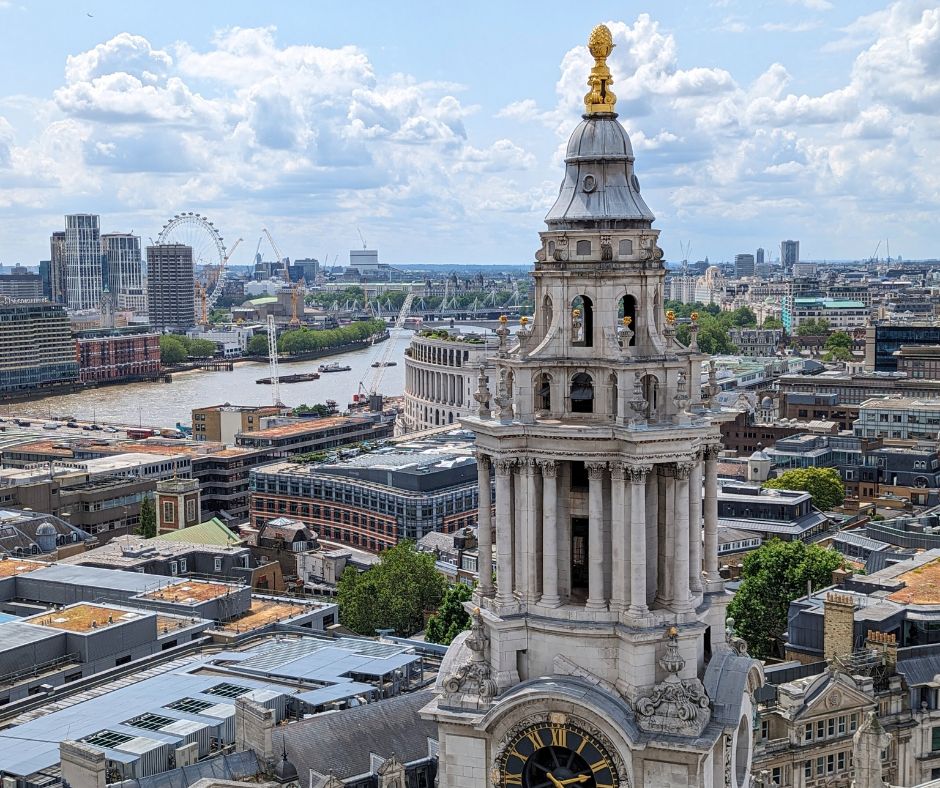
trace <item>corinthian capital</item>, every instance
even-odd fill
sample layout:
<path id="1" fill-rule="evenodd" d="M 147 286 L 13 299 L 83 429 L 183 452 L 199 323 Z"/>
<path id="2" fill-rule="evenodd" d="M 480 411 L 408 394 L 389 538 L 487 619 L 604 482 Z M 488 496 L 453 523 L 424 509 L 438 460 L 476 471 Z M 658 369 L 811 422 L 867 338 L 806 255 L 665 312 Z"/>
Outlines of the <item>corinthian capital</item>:
<path id="1" fill-rule="evenodd" d="M 594 480 L 601 480 L 607 468 L 607 462 L 591 462 L 586 464 L 586 468 L 588 472 L 589 479 Z"/>
<path id="2" fill-rule="evenodd" d="M 675 467 L 675 477 L 678 479 L 687 480 L 690 476 L 694 465 L 690 463 L 677 463 Z"/>
<path id="3" fill-rule="evenodd" d="M 558 462 L 552 459 L 542 459 L 537 461 L 541 469 L 543 477 L 548 478 L 556 478 L 558 469 Z"/>
<path id="4" fill-rule="evenodd" d="M 514 464 L 514 460 L 502 458 L 493 461 L 497 475 L 504 476 L 509 475 L 512 471 Z"/>
<path id="5" fill-rule="evenodd" d="M 638 484 L 645 483 L 646 478 L 651 471 L 651 466 L 640 466 L 632 465 L 627 467 L 627 472 L 631 483 Z"/>
<path id="6" fill-rule="evenodd" d="M 491 458 L 489 455 L 482 452 L 476 452 L 476 460 L 478 467 L 482 469 L 489 469 L 491 464 Z"/>
<path id="7" fill-rule="evenodd" d="M 721 444 L 707 444 L 702 449 L 703 458 L 707 461 L 713 461 L 719 459 L 721 448 Z"/>

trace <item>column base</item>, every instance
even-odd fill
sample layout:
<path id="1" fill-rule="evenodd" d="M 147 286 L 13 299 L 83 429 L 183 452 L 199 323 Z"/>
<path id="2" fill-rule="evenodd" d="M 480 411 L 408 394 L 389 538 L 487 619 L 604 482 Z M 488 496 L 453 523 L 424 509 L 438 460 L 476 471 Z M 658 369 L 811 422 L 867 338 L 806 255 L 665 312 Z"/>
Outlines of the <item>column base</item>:
<path id="1" fill-rule="evenodd" d="M 561 606 L 561 598 L 557 595 L 542 595 L 538 602 L 541 606 L 555 608 Z"/>
<path id="2" fill-rule="evenodd" d="M 597 611 L 602 610 L 606 611 L 608 608 L 606 600 L 594 600 L 588 599 L 585 605 L 585 609 L 589 610 L 593 610 Z"/>
<path id="3" fill-rule="evenodd" d="M 623 613 L 621 617 L 635 620 L 637 622 L 642 622 L 650 617 L 650 610 L 645 606 L 629 606 Z"/>

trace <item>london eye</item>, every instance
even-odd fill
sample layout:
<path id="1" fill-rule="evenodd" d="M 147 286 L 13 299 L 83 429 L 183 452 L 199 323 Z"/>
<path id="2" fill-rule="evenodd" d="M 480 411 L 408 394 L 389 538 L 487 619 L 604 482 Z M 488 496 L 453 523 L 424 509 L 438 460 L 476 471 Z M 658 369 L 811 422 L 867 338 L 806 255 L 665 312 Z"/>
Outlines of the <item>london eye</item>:
<path id="1" fill-rule="evenodd" d="M 221 295 L 226 274 L 226 264 L 242 239 L 238 239 L 228 251 L 223 237 L 212 221 L 202 214 L 190 211 L 176 214 L 165 223 L 157 239 L 157 244 L 183 244 L 192 248 L 194 268 L 196 279 L 205 290 L 207 307 L 211 309 Z"/>

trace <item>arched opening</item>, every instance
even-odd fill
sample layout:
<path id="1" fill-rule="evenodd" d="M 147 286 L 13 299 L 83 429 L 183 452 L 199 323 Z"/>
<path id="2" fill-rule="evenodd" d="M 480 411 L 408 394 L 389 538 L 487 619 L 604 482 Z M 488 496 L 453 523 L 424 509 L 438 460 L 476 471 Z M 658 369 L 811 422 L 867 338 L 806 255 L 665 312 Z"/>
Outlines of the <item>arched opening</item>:
<path id="1" fill-rule="evenodd" d="M 641 381 L 644 399 L 646 400 L 646 418 L 650 421 L 656 421 L 658 410 L 659 382 L 655 375 L 650 374 L 644 376 Z"/>
<path id="2" fill-rule="evenodd" d="M 539 411 L 551 412 L 551 385 L 552 379 L 550 374 L 546 373 L 541 373 L 537 378 L 535 389 L 535 409 Z"/>
<path id="3" fill-rule="evenodd" d="M 582 372 L 577 374 L 572 378 L 570 391 L 571 409 L 571 413 L 593 413 L 594 391 L 593 381 L 590 375 Z"/>
<path id="4" fill-rule="evenodd" d="M 449 424 L 453 424 L 454 420 L 454 416 L 453 412 L 449 412 L 448 415 L 448 422 Z"/>
<path id="5" fill-rule="evenodd" d="M 631 295 L 625 295 L 619 300 L 618 311 L 618 319 L 622 322 L 624 317 L 630 317 L 629 327 L 634 333 L 629 342 L 629 346 L 635 346 L 636 342 L 637 325 L 636 322 L 637 302 L 635 297 Z"/>
<path id="6" fill-rule="evenodd" d="M 543 335 L 547 333 L 551 326 L 553 321 L 553 305 L 551 297 L 547 295 L 543 299 L 540 312 L 538 316 Z"/>
<path id="7" fill-rule="evenodd" d="M 618 415 L 619 399 L 618 379 L 616 374 L 612 373 L 609 377 L 609 398 L 610 396 L 608 411 L 612 418 L 616 419 Z"/>
<path id="8" fill-rule="evenodd" d="M 580 347 L 593 347 L 593 305 L 590 297 L 578 295 L 572 302 L 571 308 L 572 334 L 572 345 Z"/>

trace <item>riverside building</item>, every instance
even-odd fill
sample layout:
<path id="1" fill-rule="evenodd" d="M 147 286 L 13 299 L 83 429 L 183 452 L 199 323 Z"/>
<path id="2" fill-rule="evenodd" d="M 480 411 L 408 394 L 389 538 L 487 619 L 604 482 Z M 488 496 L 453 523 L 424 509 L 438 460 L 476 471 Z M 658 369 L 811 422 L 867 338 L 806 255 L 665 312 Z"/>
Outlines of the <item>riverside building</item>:
<path id="1" fill-rule="evenodd" d="M 181 244 L 160 244 L 146 247 L 148 265 L 147 272 L 148 296 L 147 300 L 149 320 L 153 327 L 161 331 L 168 329 L 184 331 L 195 324 L 194 264 L 192 247 Z"/>
<path id="2" fill-rule="evenodd" d="M 425 330 L 416 332 L 405 354 L 405 406 L 397 427 L 400 433 L 408 433 L 456 423 L 463 417 L 470 415 L 475 404 L 473 397 L 477 389 L 480 367 L 484 367 L 487 378 L 493 370 L 491 358 L 496 350 L 496 339 L 450 331 Z"/>
<path id="3" fill-rule="evenodd" d="M 40 388 L 79 383 L 79 369 L 68 317 L 63 306 L 46 302 L 11 302 L 0 299 L 0 395 L 30 392 Z"/>

